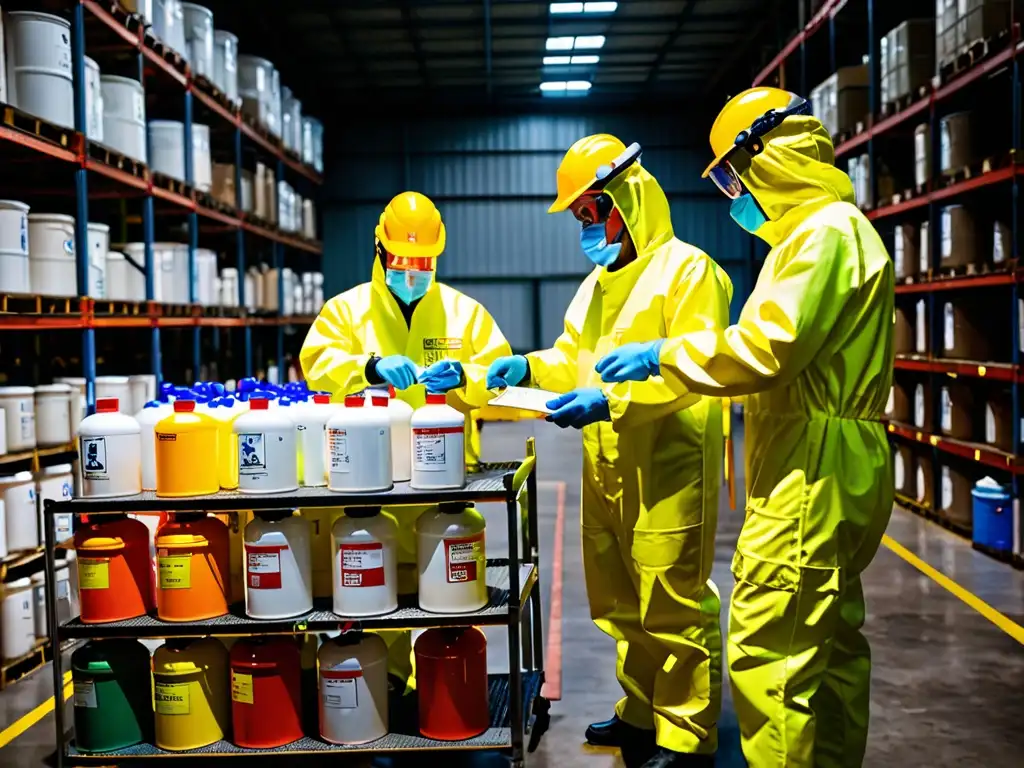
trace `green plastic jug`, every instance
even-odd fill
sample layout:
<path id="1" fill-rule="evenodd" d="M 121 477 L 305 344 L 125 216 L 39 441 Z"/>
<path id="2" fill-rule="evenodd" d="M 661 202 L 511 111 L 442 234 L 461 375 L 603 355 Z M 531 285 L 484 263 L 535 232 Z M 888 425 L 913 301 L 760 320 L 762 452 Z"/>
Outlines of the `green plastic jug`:
<path id="1" fill-rule="evenodd" d="M 83 753 L 107 752 L 153 740 L 153 701 L 150 653 L 139 641 L 127 639 L 93 640 L 74 652 L 71 659 L 74 696 L 75 746 Z"/>

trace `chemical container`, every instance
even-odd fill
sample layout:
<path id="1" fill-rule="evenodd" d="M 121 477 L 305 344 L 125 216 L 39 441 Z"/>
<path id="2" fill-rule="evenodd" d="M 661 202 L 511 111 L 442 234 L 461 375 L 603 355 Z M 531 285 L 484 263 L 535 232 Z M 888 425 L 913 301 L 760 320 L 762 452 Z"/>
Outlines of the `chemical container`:
<path id="1" fill-rule="evenodd" d="M 211 403 L 209 415 L 217 424 L 217 455 L 218 481 L 221 489 L 232 490 L 238 488 L 238 469 L 239 469 L 237 440 L 233 431 L 233 423 L 236 417 L 245 411 L 245 406 L 231 397 L 222 397 Z"/>
<path id="2" fill-rule="evenodd" d="M 332 527 L 333 611 L 338 615 L 348 617 L 362 617 L 386 614 L 398 609 L 398 575 L 397 570 L 398 550 L 398 526 L 395 518 L 376 507 L 348 507 Z"/>
<path id="3" fill-rule="evenodd" d="M 225 615 L 228 611 L 230 582 L 229 559 L 229 534 L 226 525 L 219 520 L 204 513 L 182 513 L 178 512 L 160 528 L 155 539 L 157 563 L 157 616 L 164 621 L 198 621 Z"/>
<path id="4" fill-rule="evenodd" d="M 156 376 L 153 374 L 137 374 L 129 376 L 129 387 L 131 395 L 131 407 L 126 409 L 126 412 L 136 413 L 145 407 L 146 403 L 156 398 Z"/>
<path id="5" fill-rule="evenodd" d="M 72 216 L 48 213 L 33 213 L 28 215 L 30 285 L 33 292 L 51 296 L 69 297 L 78 296 L 76 275 L 74 230 L 76 222 Z"/>
<path id="6" fill-rule="evenodd" d="M 257 511 L 256 516 L 244 529 L 246 571 L 245 586 L 246 614 L 255 619 L 281 619 L 305 614 L 313 608 L 312 583 L 311 525 L 302 515 L 292 515 L 291 510 Z"/>
<path id="7" fill-rule="evenodd" d="M 246 637 L 235 642 L 230 651 L 233 742 L 242 748 L 265 749 L 286 745 L 303 737 L 301 689 L 301 661 L 298 643 L 290 636 L 272 638 L 266 637 Z"/>
<path id="8" fill-rule="evenodd" d="M 114 260 L 108 259 L 108 297 L 129 301 L 142 301 L 146 299 L 145 280 L 144 272 L 147 262 L 144 243 L 128 243 L 123 248 L 124 254 L 113 252 L 108 255 Z M 153 243 L 154 266 L 153 275 L 153 300 L 160 301 L 164 295 L 163 280 L 164 267 L 162 256 L 158 249 L 159 244 Z M 171 275 L 167 275 L 167 283 L 171 283 Z M 139 269 L 132 265 L 137 263 Z"/>
<path id="9" fill-rule="evenodd" d="M 74 484 L 71 464 L 61 464 L 42 468 L 35 476 L 36 486 L 36 493 L 39 500 L 39 535 L 40 543 L 44 543 L 45 539 L 44 533 L 45 529 L 44 504 L 47 499 L 58 501 L 66 501 L 72 499 Z M 61 512 L 53 515 L 53 522 L 55 533 L 55 539 L 58 543 L 66 540 L 72 536 L 72 525 L 73 515 L 68 512 Z"/>
<path id="10" fill-rule="evenodd" d="M 7 75 L 8 101 L 22 110 L 64 128 L 74 129 L 73 88 L 69 21 L 57 16 L 31 11 L 13 11 L 5 14 L 8 27 L 6 38 L 8 71 Z"/>
<path id="11" fill-rule="evenodd" d="M 272 103 L 271 84 L 274 68 L 270 61 L 250 55 L 238 55 L 238 94 L 241 99 L 243 112 L 267 128 L 271 128 L 274 119 Z"/>
<path id="12" fill-rule="evenodd" d="M 40 641 L 48 639 L 48 619 L 46 606 L 45 589 L 46 575 L 45 571 L 39 571 L 31 576 L 31 585 L 33 610 L 35 640 Z"/>
<path id="13" fill-rule="evenodd" d="M 181 6 L 184 19 L 184 29 L 187 51 L 187 57 L 194 76 L 202 76 L 212 81 L 214 74 L 214 57 L 213 12 L 207 8 L 192 3 L 182 2 Z"/>
<path id="14" fill-rule="evenodd" d="M 914 393 L 914 426 L 918 429 L 930 432 L 932 431 L 932 388 L 924 383 L 918 383 L 915 388 Z"/>
<path id="15" fill-rule="evenodd" d="M 150 164 L 154 172 L 161 173 L 178 180 L 185 181 L 185 162 L 184 125 L 181 121 L 167 120 L 151 120 L 148 124 L 148 129 L 152 156 Z"/>
<path id="16" fill-rule="evenodd" d="M 214 84 L 233 102 L 238 102 L 238 37 L 230 32 L 223 30 L 214 30 Z"/>
<path id="17" fill-rule="evenodd" d="M 65 384 L 50 384 L 36 387 L 34 407 L 36 422 L 36 441 L 38 446 L 48 446 L 65 445 L 71 442 L 70 421 L 71 423 L 70 408 L 72 388 Z"/>
<path id="18" fill-rule="evenodd" d="M 1012 497 L 1006 488 L 990 477 L 986 477 L 976 483 L 972 489 L 973 509 L 973 524 L 972 535 L 974 543 L 995 551 L 1010 552 L 1014 551 L 1014 527 Z"/>
<path id="19" fill-rule="evenodd" d="M 412 434 L 412 460 L 411 487 L 418 489 L 452 489 L 464 487 L 465 482 L 465 459 L 464 446 L 465 416 L 455 409 L 446 405 L 446 395 L 427 393 L 425 405 L 414 412 L 411 422 Z"/>
<path id="20" fill-rule="evenodd" d="M 34 612 L 34 604 L 31 579 L 27 577 L 4 583 L 0 589 L 2 600 L 0 604 L 0 623 L 3 627 L 0 631 L 0 651 L 5 662 L 11 662 L 26 656 L 34 649 L 36 642 Z"/>
<path id="21" fill-rule="evenodd" d="M 210 417 L 200 413 L 195 413 L 195 400 L 174 400 L 172 414 L 155 425 L 156 489 L 157 495 L 163 497 L 184 497 L 216 493 L 220 489 L 217 460 L 217 422 Z"/>
<path id="22" fill-rule="evenodd" d="M 30 293 L 27 218 L 29 208 L 27 204 L 12 200 L 0 200 L 0 291 L 7 293 Z"/>
<path id="23" fill-rule="evenodd" d="M 212 163 L 210 137 L 210 126 L 196 123 L 192 126 L 192 184 L 198 191 L 209 192 L 212 187 Z"/>
<path id="24" fill-rule="evenodd" d="M 364 407 L 365 402 L 363 396 L 347 396 L 344 401 L 344 407 L 336 411 L 327 424 L 328 434 L 329 475 L 328 486 L 332 491 L 369 492 L 389 490 L 393 487 L 391 453 L 390 420 L 386 409 L 374 407 Z"/>
<path id="25" fill-rule="evenodd" d="M 230 730 L 229 665 L 228 652 L 223 643 L 211 637 L 194 640 L 190 639 L 169 640 L 155 651 L 153 659 L 155 714 L 155 745 L 169 751 L 180 751 L 202 747 L 225 738 Z"/>
<path id="26" fill-rule="evenodd" d="M 104 108 L 101 90 L 101 73 L 98 64 L 89 57 L 84 57 L 86 68 L 86 135 L 89 140 L 100 143 L 104 142 L 103 127 L 103 120 Z"/>
<path id="27" fill-rule="evenodd" d="M 141 493 L 141 448 L 139 423 L 132 417 L 118 412 L 119 401 L 115 398 L 103 398 L 96 401 L 96 413 L 83 419 L 79 427 L 79 455 L 81 464 L 82 498 L 99 498 L 132 495 Z"/>
<path id="28" fill-rule="evenodd" d="M 972 490 L 974 482 L 972 478 L 955 465 L 943 464 L 940 469 L 940 498 L 937 510 L 940 516 L 961 528 L 969 530 L 972 528 Z"/>
<path id="29" fill-rule="evenodd" d="M 320 736 L 327 742 L 337 744 L 361 744 L 374 741 L 387 735 L 389 726 L 388 707 L 387 650 L 385 642 L 378 635 L 347 633 L 323 643 L 318 652 L 319 666 L 319 706 Z"/>
<path id="30" fill-rule="evenodd" d="M 408 403 L 397 397 L 394 387 L 389 385 L 388 415 L 390 420 L 392 456 L 393 480 L 397 482 L 409 481 L 411 477 L 411 453 L 412 439 L 411 422 L 414 410 Z"/>
<path id="31" fill-rule="evenodd" d="M 147 614 L 155 607 L 149 546 L 149 532 L 145 524 L 128 518 L 126 514 L 105 514 L 96 516 L 77 530 L 74 535 L 81 617 L 82 623 L 101 623 L 124 620 Z"/>
<path id="32" fill-rule="evenodd" d="M 486 639 L 480 628 L 458 628 L 430 629 L 417 638 L 414 648 L 416 668 L 420 733 L 425 737 L 445 741 L 455 741 L 474 737 L 486 731 L 490 722 L 487 670 Z"/>
<path id="33" fill-rule="evenodd" d="M 157 0 L 157 9 L 154 15 L 153 24 L 154 35 L 175 51 L 187 58 L 187 48 L 184 25 L 183 9 L 181 0 Z"/>
<path id="34" fill-rule="evenodd" d="M 80 422 L 86 415 L 87 410 L 86 387 L 86 382 L 84 377 L 60 377 L 54 379 L 54 383 L 62 383 L 71 386 L 73 390 L 70 403 L 71 433 L 73 437 L 77 435 Z"/>
<path id="35" fill-rule="evenodd" d="M 120 375 L 108 375 L 95 377 L 95 396 L 97 400 L 104 398 L 117 398 L 119 406 L 119 410 L 126 413 L 131 413 L 132 395 L 129 377 Z"/>
<path id="36" fill-rule="evenodd" d="M 153 737 L 153 694 L 150 653 L 141 642 L 131 639 L 92 640 L 74 652 L 71 659 L 74 699 L 75 748 L 84 753 L 112 751 L 151 741 Z"/>
<path id="37" fill-rule="evenodd" d="M 285 414 L 269 410 L 269 401 L 260 397 L 249 400 L 249 411 L 235 418 L 232 429 L 237 437 L 239 478 L 237 489 L 243 493 L 281 493 L 296 490 L 298 485 L 296 450 L 296 426 Z"/>
<path id="38" fill-rule="evenodd" d="M 142 490 L 156 490 L 156 443 L 155 428 L 157 424 L 173 413 L 173 404 L 153 400 L 149 402 L 137 413 L 135 417 L 140 426 L 141 462 L 141 474 Z"/>
<path id="39" fill-rule="evenodd" d="M 6 548 L 8 553 L 34 549 L 39 546 L 39 532 L 37 518 L 37 506 L 35 485 L 31 471 L 23 471 L 15 474 L 0 477 L 0 497 L 3 501 L 5 512 Z"/>
<path id="40" fill-rule="evenodd" d="M 974 410 L 974 400 L 971 386 L 951 381 L 942 385 L 940 389 L 940 414 L 941 418 L 940 429 L 943 434 L 961 440 L 971 440 L 974 433 L 972 417 Z"/>
<path id="41" fill-rule="evenodd" d="M 419 605 L 423 610 L 438 613 L 461 613 L 477 611 L 487 605 L 485 523 L 483 516 L 470 504 L 457 502 L 439 505 L 424 512 L 416 521 L 419 588 Z"/>
<path id="42" fill-rule="evenodd" d="M 87 226 L 88 240 L 88 260 L 89 264 L 86 291 L 87 295 L 93 298 L 103 298 L 107 295 L 105 287 L 107 254 L 109 247 L 109 226 L 101 223 L 89 222 Z"/>
<path id="43" fill-rule="evenodd" d="M 196 301 L 203 306 L 213 306 L 217 304 L 219 291 L 216 285 L 218 280 L 217 269 L 217 254 L 209 249 L 200 248 L 196 250 L 196 280 L 197 286 Z"/>
<path id="44" fill-rule="evenodd" d="M 36 433 L 34 403 L 34 391 L 32 387 L 16 386 L 5 386 L 0 388 L 0 407 L 3 411 L 6 427 L 7 450 L 11 453 L 35 449 L 36 445 Z"/>
<path id="45" fill-rule="evenodd" d="M 103 121 L 104 143 L 111 148 L 131 159 L 144 163 L 148 161 L 145 102 L 145 93 L 142 83 L 132 78 L 108 75 L 102 75 L 101 80 L 101 91 L 103 103 Z"/>
<path id="46" fill-rule="evenodd" d="M 985 442 L 1009 453 L 1014 452 L 1012 407 L 1013 403 L 1011 392 L 1004 390 L 991 393 L 985 405 Z"/>
<path id="47" fill-rule="evenodd" d="M 310 402 L 295 405 L 288 409 L 288 414 L 294 422 L 297 430 L 299 484 L 311 487 L 327 485 L 326 464 L 327 443 L 326 445 L 327 423 L 337 410 L 330 403 L 330 396 L 325 394 L 315 394 Z"/>

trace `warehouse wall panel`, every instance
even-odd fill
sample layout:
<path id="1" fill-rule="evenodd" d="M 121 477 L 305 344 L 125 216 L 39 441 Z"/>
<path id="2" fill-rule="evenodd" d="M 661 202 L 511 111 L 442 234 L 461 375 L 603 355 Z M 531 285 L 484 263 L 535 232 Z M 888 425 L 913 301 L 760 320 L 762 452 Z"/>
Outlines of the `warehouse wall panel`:
<path id="1" fill-rule="evenodd" d="M 582 281 L 584 276 L 573 279 L 562 279 L 545 281 L 541 286 L 540 295 L 540 342 L 545 347 L 550 347 L 564 330 L 564 316 Z"/>
<path id="2" fill-rule="evenodd" d="M 495 320 L 513 349 L 518 352 L 533 351 L 535 335 L 533 307 L 534 281 L 477 282 L 461 280 L 445 281 L 453 287 L 478 301 L 485 306 Z"/>

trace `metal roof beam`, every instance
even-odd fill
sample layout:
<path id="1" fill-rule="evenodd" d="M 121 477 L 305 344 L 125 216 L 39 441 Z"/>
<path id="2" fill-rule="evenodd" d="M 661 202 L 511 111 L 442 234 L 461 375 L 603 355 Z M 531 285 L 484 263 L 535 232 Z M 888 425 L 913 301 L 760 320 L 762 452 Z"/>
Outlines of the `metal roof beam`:
<path id="1" fill-rule="evenodd" d="M 424 86 L 429 87 L 430 83 L 429 76 L 418 30 L 419 22 L 412 17 L 411 9 L 408 0 L 403 0 L 400 5 L 403 22 L 411 43 L 419 71 L 420 77 L 422 78 Z"/>
<path id="2" fill-rule="evenodd" d="M 675 27 L 659 51 L 648 75 L 645 85 L 649 86 L 653 84 L 662 65 L 692 16 L 697 6 L 697 0 L 690 0 L 680 13 Z"/>

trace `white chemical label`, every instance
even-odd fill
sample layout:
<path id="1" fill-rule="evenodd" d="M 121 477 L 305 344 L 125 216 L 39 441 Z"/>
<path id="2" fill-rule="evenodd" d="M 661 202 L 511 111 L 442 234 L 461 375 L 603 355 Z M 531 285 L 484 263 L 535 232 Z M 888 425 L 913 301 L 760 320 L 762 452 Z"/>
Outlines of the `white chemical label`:
<path id="1" fill-rule="evenodd" d="M 348 473 L 351 471 L 351 460 L 348 448 L 347 431 L 340 429 L 329 429 L 327 438 L 328 442 L 328 452 L 331 472 Z"/>
<path id="2" fill-rule="evenodd" d="M 953 506 L 953 483 L 950 475 L 950 471 L 948 467 L 943 467 L 941 481 L 941 507 L 944 511 L 948 511 Z"/>
<path id="3" fill-rule="evenodd" d="M 465 583 L 477 581 L 483 574 L 485 570 L 484 551 L 484 533 L 469 537 L 448 539 L 444 540 L 447 564 L 447 583 Z"/>
<path id="4" fill-rule="evenodd" d="M 895 406 L 895 387 L 891 385 L 890 391 L 885 409 L 885 414 L 890 417 L 893 414 Z"/>
<path id="5" fill-rule="evenodd" d="M 72 516 L 69 514 L 64 514 L 60 515 L 55 515 L 54 519 L 57 537 L 58 541 L 68 537 L 71 533 L 72 529 Z M 71 499 L 68 495 L 65 499 Z"/>
<path id="6" fill-rule="evenodd" d="M 905 257 L 904 250 L 904 235 L 902 226 L 897 226 L 895 234 L 894 249 L 894 264 L 897 275 L 903 274 Z"/>
<path id="7" fill-rule="evenodd" d="M 28 441 L 35 441 L 35 418 L 34 413 L 23 414 L 20 417 L 20 425 L 21 439 Z"/>
<path id="8" fill-rule="evenodd" d="M 20 224 L 20 249 L 23 254 L 27 254 L 28 250 L 27 229 L 27 218 L 22 218 Z"/>
<path id="9" fill-rule="evenodd" d="M 105 437 L 81 437 L 80 456 L 83 478 L 93 480 L 105 480 L 109 478 Z"/>
<path id="10" fill-rule="evenodd" d="M 145 97 L 143 93 L 137 92 L 133 92 L 132 99 L 132 108 L 135 119 L 140 122 L 144 122 L 145 118 Z"/>
<path id="11" fill-rule="evenodd" d="M 985 438 L 987 443 L 995 443 L 997 438 L 996 429 L 996 423 L 994 411 L 990 404 L 986 404 L 985 411 Z"/>
<path id="12" fill-rule="evenodd" d="M 920 354 L 924 354 L 927 350 L 927 325 L 926 304 L 924 300 L 919 300 L 916 306 L 915 325 L 915 349 Z"/>
<path id="13" fill-rule="evenodd" d="M 931 251 L 930 245 L 929 226 L 928 221 L 922 224 L 920 232 L 919 257 L 919 273 L 927 273 L 930 266 L 929 261 L 929 255 Z"/>
<path id="14" fill-rule="evenodd" d="M 288 547 L 280 545 L 267 546 L 245 545 L 247 569 L 247 583 L 250 589 L 280 589 L 282 585 L 281 562 L 281 551 Z"/>
<path id="15" fill-rule="evenodd" d="M 414 468 L 418 471 L 435 471 L 440 472 L 446 470 L 447 448 L 447 439 L 449 435 L 461 435 L 464 431 L 463 427 L 442 427 L 440 428 L 419 428 L 413 430 L 413 454 Z M 453 460 L 462 461 L 463 456 L 453 457 Z"/>
<path id="16" fill-rule="evenodd" d="M 70 74 L 72 67 L 70 42 L 66 33 L 61 33 L 61 41 L 55 45 L 55 51 L 54 51 L 57 68 Z"/>
<path id="17" fill-rule="evenodd" d="M 321 694 L 324 707 L 332 709 L 358 709 L 358 680 L 362 675 L 361 671 L 343 671 L 321 670 Z"/>
<path id="18" fill-rule="evenodd" d="M 943 387 L 941 391 L 941 428 L 943 432 L 948 432 L 952 430 L 952 404 L 951 397 L 948 387 Z"/>
<path id="19" fill-rule="evenodd" d="M 918 384 L 915 391 L 915 426 L 923 429 L 925 421 L 925 402 L 923 385 Z"/>
<path id="20" fill-rule="evenodd" d="M 952 218 L 951 211 L 947 208 L 942 211 L 940 231 L 941 235 L 941 259 L 946 260 L 952 256 Z"/>
<path id="21" fill-rule="evenodd" d="M 896 453 L 894 460 L 894 485 L 897 490 L 902 490 L 905 482 L 905 468 L 902 454 Z"/>
<path id="22" fill-rule="evenodd" d="M 256 475 L 265 474 L 267 470 L 266 462 L 265 437 L 264 433 L 239 433 L 238 440 L 239 472 L 244 475 Z"/>
<path id="23" fill-rule="evenodd" d="M 920 503 L 924 501 L 926 494 L 926 488 L 924 470 L 919 466 L 916 473 L 917 501 Z"/>
<path id="24" fill-rule="evenodd" d="M 379 542 L 358 544 L 342 544 L 339 549 L 340 566 L 339 570 L 341 586 L 357 588 L 385 586 L 385 575 L 383 545 Z"/>
<path id="25" fill-rule="evenodd" d="M 993 234 L 993 263 L 998 264 L 1003 263 L 1006 257 L 1003 245 L 1002 228 L 999 223 L 995 223 Z"/>
<path id="26" fill-rule="evenodd" d="M 943 327 L 944 347 L 945 351 L 952 351 L 955 347 L 955 330 L 954 309 L 952 303 L 947 302 L 944 306 L 944 323 Z"/>
<path id="27" fill-rule="evenodd" d="M 87 708 L 94 709 L 98 708 L 97 694 L 95 688 L 95 682 L 90 680 L 75 680 L 73 684 L 74 698 L 74 707 L 79 708 Z"/>

